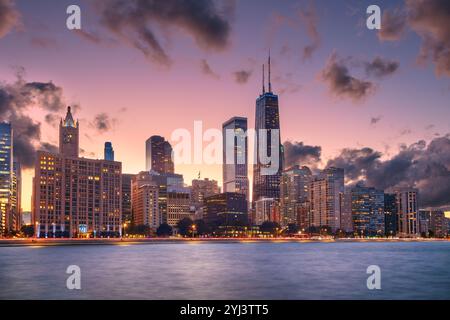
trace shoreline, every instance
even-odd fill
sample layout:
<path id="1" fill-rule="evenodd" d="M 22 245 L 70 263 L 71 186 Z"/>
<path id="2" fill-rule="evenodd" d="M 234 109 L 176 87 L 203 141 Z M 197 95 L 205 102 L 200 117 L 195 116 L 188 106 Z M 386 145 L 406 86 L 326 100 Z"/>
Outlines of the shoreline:
<path id="1" fill-rule="evenodd" d="M 351 243 L 356 242 L 448 242 L 450 239 L 445 239 L 433 238 L 429 239 L 413 238 L 391 238 L 369 239 L 348 238 L 336 239 L 313 239 L 291 238 L 177 238 L 125 238 L 95 239 L 0 239 L 0 247 L 36 246 L 66 246 L 89 245 L 132 245 L 147 244 L 170 243 L 258 243 L 256 242 L 265 243 L 269 242 L 276 243 L 284 242 L 313 243 L 321 242 L 325 243 L 336 242 L 347 242 Z"/>

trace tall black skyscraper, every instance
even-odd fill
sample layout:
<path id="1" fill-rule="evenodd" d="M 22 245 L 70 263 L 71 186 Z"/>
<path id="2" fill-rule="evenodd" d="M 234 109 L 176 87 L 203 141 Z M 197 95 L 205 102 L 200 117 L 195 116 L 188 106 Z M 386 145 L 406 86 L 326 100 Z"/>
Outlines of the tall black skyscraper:
<path id="1" fill-rule="evenodd" d="M 256 156 L 253 173 L 253 197 L 252 201 L 254 202 L 262 198 L 273 198 L 278 201 L 280 197 L 280 181 L 283 168 L 283 148 L 281 142 L 281 135 L 278 135 L 278 146 L 273 146 L 278 149 L 278 158 L 274 161 L 268 164 L 261 163 L 261 157 L 265 152 L 268 157 L 272 157 L 271 150 L 272 146 L 271 139 L 272 134 L 276 134 L 275 130 L 280 130 L 280 124 L 278 96 L 272 92 L 272 88 L 270 76 L 271 66 L 270 56 L 269 54 L 268 65 L 269 70 L 268 87 L 268 91 L 265 90 L 264 71 L 263 65 L 263 87 L 262 94 L 257 98 L 256 103 L 255 128 L 256 133 L 255 148 Z M 262 135 L 267 135 L 266 150 L 260 150 L 260 140 L 265 137 Z M 279 168 L 273 173 L 267 175 L 267 169 L 276 167 Z"/>

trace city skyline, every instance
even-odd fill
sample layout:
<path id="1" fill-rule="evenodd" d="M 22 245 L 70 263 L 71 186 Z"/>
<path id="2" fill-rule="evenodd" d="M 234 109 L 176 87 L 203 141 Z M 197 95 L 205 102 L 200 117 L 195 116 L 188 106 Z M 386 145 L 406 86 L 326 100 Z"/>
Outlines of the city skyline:
<path id="1" fill-rule="evenodd" d="M 144 169 L 144 143 L 149 136 L 160 135 L 168 139 L 173 131 L 179 128 L 191 129 L 195 120 L 202 120 L 205 128 L 219 128 L 223 122 L 233 116 L 245 116 L 250 124 L 254 124 L 254 101 L 260 89 L 260 66 L 270 48 L 273 61 L 273 85 L 280 97 L 281 142 L 289 141 L 287 167 L 296 163 L 322 169 L 328 164 L 349 167 L 348 180 L 353 183 L 363 172 L 360 161 L 373 159 L 370 183 L 377 184 L 389 167 L 397 164 L 386 160 L 406 161 L 406 170 L 417 172 L 417 176 L 400 175 L 395 179 L 418 183 L 419 187 L 431 189 L 433 181 L 439 181 L 439 193 L 429 195 L 429 204 L 449 206 L 450 201 L 442 197 L 449 180 L 447 175 L 434 175 L 427 179 L 423 168 L 411 164 L 417 158 L 426 166 L 439 156 L 440 168 L 449 170 L 448 155 L 449 146 L 448 101 L 450 84 L 446 70 L 436 70 L 439 60 L 419 67 L 415 63 L 423 42 L 420 31 L 413 23 L 406 27 L 404 35 L 391 42 L 386 35 L 365 29 L 358 22 L 365 17 L 364 6 L 349 2 L 345 7 L 338 4 L 323 5 L 291 2 L 283 8 L 277 8 L 270 1 L 259 6 L 250 1 L 236 4 L 233 19 L 226 14 L 218 16 L 230 31 L 218 35 L 218 42 L 208 43 L 208 34 L 198 33 L 190 24 L 174 26 L 164 20 L 161 24 L 182 29 L 187 33 L 172 34 L 172 48 L 165 51 L 172 62 L 170 67 L 145 57 L 140 51 L 114 38 L 109 29 L 97 21 L 98 12 L 86 2 L 79 1 L 84 15 L 82 32 L 72 33 L 56 23 L 63 21 L 67 2 L 44 1 L 38 6 L 31 3 L 16 3 L 15 10 L 21 14 L 22 31 L 13 27 L 0 36 L 0 57 L 9 63 L 0 65 L 3 83 L 0 89 L 11 94 L 24 87 L 33 94 L 42 92 L 41 82 L 47 84 L 45 97 L 36 102 L 52 105 L 47 108 L 26 105 L 33 129 L 39 123 L 40 135 L 24 130 L 23 117 L 11 118 L 8 113 L 1 113 L 1 121 L 14 120 L 23 136 L 34 144 L 32 148 L 22 148 L 33 152 L 43 146 L 56 146 L 57 117 L 67 105 L 72 105 L 74 113 L 85 133 L 80 136 L 81 154 L 88 158 L 102 158 L 104 141 L 113 142 L 116 159 L 123 163 L 123 172 L 138 173 Z M 217 180 L 222 185 L 222 166 L 175 166 L 175 171 L 184 175 L 186 182 L 194 179 L 200 170 L 202 176 Z M 360 96 L 332 81 L 338 71 L 372 86 Z M 25 212 L 30 209 L 32 171 L 25 158 L 23 162 L 23 181 L 22 206 Z M 384 11 L 407 6 L 401 0 L 381 6 Z M 343 31 L 334 39 L 325 32 L 333 26 Z M 250 19 L 250 8 L 256 8 L 260 19 Z M 311 56 L 303 56 L 307 47 L 314 52 Z M 32 28 L 37 25 L 47 25 L 46 28 Z M 204 50 L 204 46 L 212 46 L 214 50 Z M 42 20 L 32 14 L 37 11 Z"/>

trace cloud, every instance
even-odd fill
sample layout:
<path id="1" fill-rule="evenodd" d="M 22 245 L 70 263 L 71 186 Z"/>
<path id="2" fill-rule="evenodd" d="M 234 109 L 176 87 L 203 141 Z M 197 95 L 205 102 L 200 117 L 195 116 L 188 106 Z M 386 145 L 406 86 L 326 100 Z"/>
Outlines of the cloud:
<path id="1" fill-rule="evenodd" d="M 424 61 L 431 59 L 435 65 L 435 71 L 438 76 L 446 75 L 450 77 L 450 2 L 445 0 L 405 0 L 409 11 L 409 26 L 422 37 L 422 45 L 419 60 Z"/>
<path id="2" fill-rule="evenodd" d="M 419 198 L 421 207 L 436 207 L 450 205 L 450 135 L 435 138 L 428 144 L 422 140 L 407 146 L 403 146 L 400 150 L 398 154 L 387 160 L 381 160 L 382 154 L 370 148 L 354 149 L 345 149 L 336 157 L 328 161 L 327 166 L 336 166 L 344 168 L 346 172 L 346 176 L 350 182 L 354 182 L 358 180 L 365 180 L 367 185 L 386 190 L 392 188 L 406 186 L 418 188 L 420 193 Z"/>
<path id="3" fill-rule="evenodd" d="M 295 142 L 287 141 L 283 143 L 284 147 L 285 166 L 288 167 L 298 164 L 305 165 L 311 165 L 314 167 L 321 159 L 321 152 L 322 150 L 320 146 L 314 146 L 306 145 L 302 142 Z"/>
<path id="4" fill-rule="evenodd" d="M 337 56 L 334 52 L 328 60 L 327 64 L 321 73 L 321 80 L 327 84 L 331 93 L 338 97 L 345 97 L 350 98 L 356 101 L 362 100 L 375 91 L 374 83 L 358 79 L 350 75 L 347 66 L 343 60 L 338 60 Z"/>
<path id="5" fill-rule="evenodd" d="M 303 48 L 303 57 L 302 55 L 303 60 L 310 59 L 315 51 L 320 45 L 321 40 L 320 35 L 318 31 L 318 19 L 316 11 L 314 6 L 311 6 L 307 9 L 303 9 L 299 11 L 300 22 L 303 23 L 307 33 L 312 42 L 312 43 L 308 45 Z"/>
<path id="6" fill-rule="evenodd" d="M 101 9 L 101 21 L 103 25 L 120 39 L 139 50 L 151 61 L 164 65 L 171 65 L 171 58 L 157 33 L 162 33 L 167 36 L 173 31 L 182 31 L 191 36 L 200 48 L 208 50 L 223 50 L 228 47 L 231 27 L 230 22 L 230 16 L 234 9 L 233 2 L 227 3 L 225 7 L 219 8 L 217 2 L 206 0 L 150 0 L 146 1 L 134 0 L 105 0 Z"/>
<path id="7" fill-rule="evenodd" d="M 112 129 L 116 121 L 117 120 L 113 118 L 111 119 L 109 115 L 105 113 L 98 113 L 94 118 L 90 125 L 93 128 L 99 133 L 103 133 L 108 131 Z"/>
<path id="8" fill-rule="evenodd" d="M 240 84 L 244 84 L 247 83 L 248 80 L 252 74 L 252 71 L 250 70 L 238 70 L 240 71 L 233 72 L 234 78 L 236 82 Z"/>
<path id="9" fill-rule="evenodd" d="M 8 33 L 15 27 L 19 26 L 20 20 L 20 13 L 15 9 L 13 1 L 9 0 L 0 0 L 0 38 L 4 37 Z"/>
<path id="10" fill-rule="evenodd" d="M 64 109 L 63 96 L 62 89 L 51 82 L 26 82 L 23 77 L 24 72 L 23 68 L 19 68 L 16 82 L 11 84 L 5 83 L 0 83 L 0 121 L 11 122 L 14 132 L 14 155 L 19 161 L 24 168 L 30 168 L 34 166 L 37 149 L 51 150 L 51 144 L 40 142 L 41 134 L 41 123 L 34 120 L 28 115 L 31 107 L 39 107 L 49 114 L 53 114 Z"/>
<path id="11" fill-rule="evenodd" d="M 405 32 L 407 25 L 407 17 L 404 11 L 398 8 L 394 10 L 387 9 L 383 11 L 381 22 L 381 28 L 377 35 L 380 41 L 395 41 L 401 39 L 401 38 Z"/>
<path id="12" fill-rule="evenodd" d="M 200 67 L 203 74 L 210 76 L 216 79 L 219 79 L 220 77 L 218 74 L 213 71 L 206 59 L 202 59 L 200 62 Z"/>
<path id="13" fill-rule="evenodd" d="M 437 76 L 450 76 L 450 2 L 445 0 L 405 0 L 405 7 L 402 9 L 397 9 L 393 11 L 385 10 L 383 14 L 381 29 L 378 36 L 381 41 L 387 40 L 394 41 L 399 40 L 405 31 L 409 29 L 418 34 L 422 41 L 418 59 L 419 63 L 424 63 L 430 59 L 435 65 L 435 72 Z"/>
<path id="14" fill-rule="evenodd" d="M 381 122 L 382 117 L 380 116 L 376 117 L 372 117 L 370 120 L 370 124 L 373 125 L 377 124 L 380 120 Z"/>
<path id="15" fill-rule="evenodd" d="M 385 60 L 384 60 L 380 57 L 376 57 L 373 61 L 365 63 L 365 70 L 368 75 L 377 77 L 379 78 L 384 77 L 390 75 L 394 73 L 398 70 L 399 66 L 399 63 L 395 61 Z"/>

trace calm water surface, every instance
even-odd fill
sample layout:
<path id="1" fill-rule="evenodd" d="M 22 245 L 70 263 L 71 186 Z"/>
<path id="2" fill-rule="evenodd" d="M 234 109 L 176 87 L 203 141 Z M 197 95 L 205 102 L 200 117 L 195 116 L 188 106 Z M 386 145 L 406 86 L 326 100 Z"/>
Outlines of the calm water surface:
<path id="1" fill-rule="evenodd" d="M 334 243 L 259 243 L 206 243 L 161 243 L 134 245 L 96 245 L 37 247 L 0 247 L 0 299 L 229 299 L 450 299 L 450 242 Z M 65 271 L 68 265 L 78 265 L 81 269 L 82 290 L 67 290 L 66 285 L 67 275 Z M 378 265 L 382 272 L 381 290 L 368 290 L 366 284 L 367 277 L 366 270 L 369 265 Z"/>

